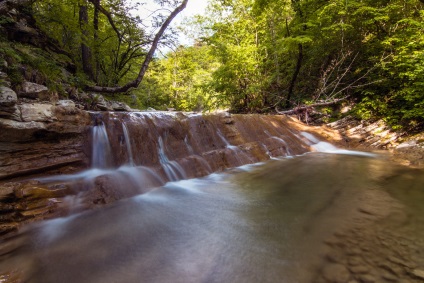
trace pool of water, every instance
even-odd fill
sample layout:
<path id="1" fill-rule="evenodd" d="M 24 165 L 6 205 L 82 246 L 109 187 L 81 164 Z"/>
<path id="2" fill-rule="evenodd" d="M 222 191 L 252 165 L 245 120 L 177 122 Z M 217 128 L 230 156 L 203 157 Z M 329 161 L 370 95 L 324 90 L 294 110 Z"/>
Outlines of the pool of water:
<path id="1" fill-rule="evenodd" d="M 307 155 L 237 168 L 225 173 L 210 175 L 204 178 L 172 182 L 141 195 L 115 203 L 103 208 L 29 225 L 18 234 L 0 244 L 0 282 L 81 282 L 280 282 L 422 282 L 420 272 L 424 270 L 424 171 L 395 166 L 381 157 L 359 156 L 319 153 L 312 153 Z"/>

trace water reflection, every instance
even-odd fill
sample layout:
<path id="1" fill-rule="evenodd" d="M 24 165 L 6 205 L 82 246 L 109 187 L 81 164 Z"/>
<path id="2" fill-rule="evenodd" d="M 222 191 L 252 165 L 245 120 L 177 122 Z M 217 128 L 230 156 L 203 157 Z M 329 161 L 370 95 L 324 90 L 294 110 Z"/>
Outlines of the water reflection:
<path id="1" fill-rule="evenodd" d="M 325 264 L 335 265 L 330 255 L 335 252 L 340 254 L 337 264 L 345 268 L 347 279 L 360 281 L 364 273 L 355 273 L 349 264 L 350 257 L 350 241 L 371 237 L 374 227 L 385 228 L 399 227 L 399 217 L 392 217 L 403 213 L 408 205 L 406 222 L 402 220 L 401 226 L 411 235 L 401 235 L 405 238 L 421 234 L 423 227 L 414 224 L 414 235 L 408 227 L 409 223 L 421 223 L 415 212 L 422 212 L 423 193 L 421 189 L 424 182 L 422 171 L 403 169 L 388 164 L 385 160 L 365 158 L 360 156 L 330 155 L 322 153 L 314 153 L 292 159 L 274 160 L 260 166 L 252 166 L 224 174 L 213 174 L 205 178 L 174 182 L 133 198 L 121 201 L 105 208 L 33 225 L 0 247 L 2 254 L 0 270 L 18 269 L 27 282 L 230 282 L 328 282 L 334 280 L 326 272 Z M 385 283 L 380 267 L 367 263 L 371 271 L 367 274 Z M 408 277 L 413 283 L 417 278 Z M 378 225 L 370 224 L 384 220 Z M 357 242 L 354 247 L 363 247 Z M 406 270 L 403 276 L 409 276 Z"/>

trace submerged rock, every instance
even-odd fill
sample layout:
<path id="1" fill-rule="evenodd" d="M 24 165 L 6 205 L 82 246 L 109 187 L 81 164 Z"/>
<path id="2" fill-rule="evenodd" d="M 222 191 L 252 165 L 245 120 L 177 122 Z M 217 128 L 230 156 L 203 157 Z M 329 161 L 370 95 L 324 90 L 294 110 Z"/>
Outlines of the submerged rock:
<path id="1" fill-rule="evenodd" d="M 410 272 L 414 277 L 424 280 L 424 269 L 415 269 Z"/>
<path id="2" fill-rule="evenodd" d="M 323 277 L 329 282 L 334 283 L 347 283 L 350 277 L 350 273 L 349 271 L 344 265 L 340 264 L 330 264 L 325 266 L 322 272 Z"/>

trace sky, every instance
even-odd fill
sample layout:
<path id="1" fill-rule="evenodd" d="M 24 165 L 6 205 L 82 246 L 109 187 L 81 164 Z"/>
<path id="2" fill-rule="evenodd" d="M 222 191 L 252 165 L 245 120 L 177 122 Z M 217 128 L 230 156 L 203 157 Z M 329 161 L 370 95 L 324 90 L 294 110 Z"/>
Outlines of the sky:
<path id="1" fill-rule="evenodd" d="M 176 17 L 171 24 L 172 27 L 177 27 L 182 21 L 186 17 L 190 17 L 199 14 L 201 15 L 204 14 L 207 4 L 208 0 L 188 0 L 186 8 L 180 13 Z M 154 11 L 158 9 L 159 5 L 155 4 L 153 0 L 146 0 L 147 4 L 142 6 L 138 12 L 142 19 L 144 19 L 148 16 Z M 178 39 L 181 44 L 191 44 L 190 40 L 183 35 L 184 34 L 179 34 Z M 168 12 L 166 15 L 170 14 Z"/>

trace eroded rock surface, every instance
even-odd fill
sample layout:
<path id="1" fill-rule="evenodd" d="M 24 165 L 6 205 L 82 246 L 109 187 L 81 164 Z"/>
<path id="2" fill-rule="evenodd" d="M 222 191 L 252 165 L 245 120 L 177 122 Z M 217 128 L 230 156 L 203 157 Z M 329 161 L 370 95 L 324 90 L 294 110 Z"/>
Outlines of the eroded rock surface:
<path id="1" fill-rule="evenodd" d="M 38 172 L 46 172 L 50 170 L 77 164 L 81 168 L 85 167 L 88 161 L 83 149 L 85 134 L 91 121 L 88 113 L 79 109 L 72 105 L 68 106 L 36 103 L 20 103 L 17 108 L 20 119 L 14 119 L 0 118 L 0 179 L 22 176 Z"/>

